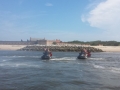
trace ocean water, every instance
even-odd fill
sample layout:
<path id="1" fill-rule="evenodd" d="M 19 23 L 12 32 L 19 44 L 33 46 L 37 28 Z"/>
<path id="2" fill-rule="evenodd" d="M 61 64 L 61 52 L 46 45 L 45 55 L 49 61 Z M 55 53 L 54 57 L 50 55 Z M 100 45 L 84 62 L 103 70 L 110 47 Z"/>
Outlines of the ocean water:
<path id="1" fill-rule="evenodd" d="M 77 52 L 53 52 L 53 58 L 50 60 L 41 60 L 40 57 L 41 57 L 43 52 L 36 51 L 0 51 L 0 90 L 120 90 L 120 52 L 108 52 L 92 53 L 91 57 L 87 59 L 77 59 L 75 58 L 79 55 L 78 54 Z"/>

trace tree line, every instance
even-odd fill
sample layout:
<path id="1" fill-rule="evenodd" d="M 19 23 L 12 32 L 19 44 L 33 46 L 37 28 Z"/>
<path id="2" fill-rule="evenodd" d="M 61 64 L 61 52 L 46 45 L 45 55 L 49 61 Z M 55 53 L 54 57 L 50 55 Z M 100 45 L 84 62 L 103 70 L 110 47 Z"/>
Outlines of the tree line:
<path id="1" fill-rule="evenodd" d="M 75 40 L 73 41 L 69 41 L 65 43 L 74 44 L 86 44 L 94 46 L 102 45 L 105 46 L 120 46 L 120 42 L 114 41 L 99 41 L 101 40 L 95 41 L 89 41 L 87 42 Z"/>

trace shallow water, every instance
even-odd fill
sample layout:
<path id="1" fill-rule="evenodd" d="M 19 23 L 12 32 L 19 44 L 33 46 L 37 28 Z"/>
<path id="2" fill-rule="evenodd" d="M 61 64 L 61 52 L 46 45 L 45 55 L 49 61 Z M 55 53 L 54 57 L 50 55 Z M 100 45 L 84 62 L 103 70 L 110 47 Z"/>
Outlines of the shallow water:
<path id="1" fill-rule="evenodd" d="M 74 52 L 53 52 L 53 58 L 50 60 L 41 60 L 40 57 L 42 56 L 42 52 L 37 52 L 39 51 L 34 52 L 30 51 L 0 51 L 0 90 L 120 90 L 120 54 L 119 52 L 115 53 L 109 52 L 96 53 L 92 53 L 92 57 L 85 60 L 80 59 L 82 60 L 75 59 L 78 55 L 78 53 Z"/>

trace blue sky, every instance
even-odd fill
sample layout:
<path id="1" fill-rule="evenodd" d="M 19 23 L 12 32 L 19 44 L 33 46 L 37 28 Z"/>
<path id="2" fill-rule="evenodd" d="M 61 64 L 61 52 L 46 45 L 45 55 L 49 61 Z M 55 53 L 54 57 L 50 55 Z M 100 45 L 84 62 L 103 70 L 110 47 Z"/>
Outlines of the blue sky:
<path id="1" fill-rule="evenodd" d="M 120 24 L 120 0 L 0 0 L 0 40 L 4 41 L 16 41 L 21 40 L 21 39 L 25 41 L 31 37 L 36 38 L 45 38 L 51 40 L 59 39 L 63 41 L 71 41 L 75 40 L 84 41 L 93 41 L 98 40 L 107 41 L 111 40 L 120 41 Z"/>

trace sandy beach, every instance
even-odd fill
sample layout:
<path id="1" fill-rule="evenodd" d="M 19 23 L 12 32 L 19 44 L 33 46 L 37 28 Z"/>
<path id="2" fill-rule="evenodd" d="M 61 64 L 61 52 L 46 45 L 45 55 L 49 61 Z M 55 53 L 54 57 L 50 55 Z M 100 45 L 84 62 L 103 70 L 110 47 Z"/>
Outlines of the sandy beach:
<path id="1" fill-rule="evenodd" d="M 97 48 L 102 50 L 106 52 L 120 52 L 120 46 L 89 46 L 92 47 Z M 0 50 L 17 50 L 27 46 L 28 45 L 0 45 Z"/>
<path id="2" fill-rule="evenodd" d="M 92 47 L 100 49 L 106 52 L 120 52 L 120 46 L 90 46 Z"/>
<path id="3" fill-rule="evenodd" d="M 26 46 L 27 45 L 0 45 L 0 50 L 17 50 L 22 48 Z"/>

